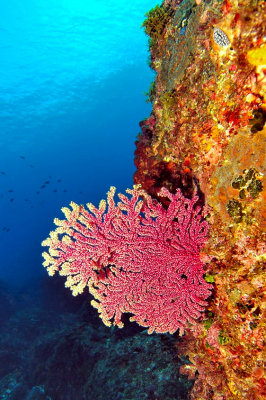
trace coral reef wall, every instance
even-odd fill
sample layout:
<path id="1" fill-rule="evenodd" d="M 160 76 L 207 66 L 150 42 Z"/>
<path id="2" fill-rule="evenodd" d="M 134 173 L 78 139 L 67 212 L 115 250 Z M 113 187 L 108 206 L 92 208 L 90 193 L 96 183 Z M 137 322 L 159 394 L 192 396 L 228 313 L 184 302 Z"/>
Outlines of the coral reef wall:
<path id="1" fill-rule="evenodd" d="M 151 115 L 140 123 L 141 131 L 136 143 L 135 164 L 137 169 L 133 179 L 151 195 L 156 197 L 159 189 L 164 186 L 173 194 L 178 187 L 189 199 L 196 193 L 207 214 L 210 225 L 209 242 L 202 257 L 206 260 L 209 281 L 214 283 L 214 291 L 204 320 L 186 332 L 179 352 L 188 356 L 191 363 L 181 369 L 191 380 L 197 376 L 191 395 L 192 399 L 220 400 L 235 399 L 262 399 L 265 395 L 265 377 L 263 367 L 264 337 L 265 295 L 262 290 L 265 285 L 265 184 L 266 56 L 266 3 L 262 0 L 205 0 L 165 0 L 162 4 L 149 11 L 143 24 L 145 31 L 149 37 L 150 57 L 149 63 L 157 75 L 147 95 L 153 106 Z"/>

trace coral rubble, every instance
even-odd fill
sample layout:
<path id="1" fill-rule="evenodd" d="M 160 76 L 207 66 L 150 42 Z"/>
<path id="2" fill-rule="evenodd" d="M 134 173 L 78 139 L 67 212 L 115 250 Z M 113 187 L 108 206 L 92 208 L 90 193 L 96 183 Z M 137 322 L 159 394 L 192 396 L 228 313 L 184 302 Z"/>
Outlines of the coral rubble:
<path id="1" fill-rule="evenodd" d="M 208 215 L 210 226 L 209 242 L 202 257 L 206 260 L 208 274 L 205 279 L 214 283 L 214 292 L 204 319 L 185 333 L 179 352 L 188 356 L 191 363 L 181 368 L 191 379 L 197 378 L 190 397 L 199 400 L 263 399 L 265 395 L 265 378 L 263 364 L 265 357 L 263 329 L 265 332 L 265 295 L 263 291 L 265 284 L 265 192 L 266 50 L 266 3 L 262 0 L 182 0 L 165 0 L 159 9 L 149 12 L 143 25 L 150 38 L 150 66 L 157 73 L 148 97 L 153 106 L 151 115 L 140 123 L 141 132 L 136 143 L 135 164 L 137 168 L 134 178 L 150 195 L 156 197 L 159 189 L 164 186 L 173 194 L 179 187 L 184 195 L 190 198 L 197 194 Z M 152 27 L 154 22 L 161 14 L 163 19 L 155 33 Z"/>

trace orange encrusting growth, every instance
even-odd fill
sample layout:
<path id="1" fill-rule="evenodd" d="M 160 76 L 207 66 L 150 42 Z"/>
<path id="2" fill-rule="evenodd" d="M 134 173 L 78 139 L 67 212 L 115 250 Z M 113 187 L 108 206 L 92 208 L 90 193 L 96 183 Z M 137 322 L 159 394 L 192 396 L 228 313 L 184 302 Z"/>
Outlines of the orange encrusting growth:
<path id="1" fill-rule="evenodd" d="M 188 354 L 191 364 L 181 370 L 196 381 L 190 397 L 194 400 L 261 400 L 265 398 L 265 379 L 263 361 L 265 357 L 265 264 L 266 192 L 265 188 L 266 108 L 266 43 L 265 27 L 266 1 L 231 0 L 193 1 L 166 0 L 162 3 L 173 9 L 173 16 L 162 33 L 162 38 L 151 48 L 151 66 L 157 73 L 152 92 L 152 115 L 140 124 L 142 131 L 136 143 L 135 162 L 137 169 L 134 179 L 153 195 L 161 184 L 173 192 L 179 187 L 188 198 L 197 192 L 205 208 L 210 226 L 210 239 L 204 250 L 207 255 L 209 280 L 216 285 L 204 322 L 193 326 L 183 338 L 182 354 Z"/>

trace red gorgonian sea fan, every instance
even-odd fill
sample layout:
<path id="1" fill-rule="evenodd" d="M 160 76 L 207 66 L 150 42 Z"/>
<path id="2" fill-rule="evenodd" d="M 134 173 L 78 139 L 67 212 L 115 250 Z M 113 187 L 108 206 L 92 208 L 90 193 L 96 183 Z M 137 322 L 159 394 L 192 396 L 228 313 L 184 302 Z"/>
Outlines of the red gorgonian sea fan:
<path id="1" fill-rule="evenodd" d="M 111 187 L 108 193 L 107 205 L 103 199 L 100 203 L 98 209 L 90 203 L 87 204 L 88 209 L 71 202 L 72 210 L 63 207 L 66 220 L 55 219 L 54 223 L 58 226 L 42 244 L 49 247 L 49 252 L 44 252 L 44 264 L 51 276 L 58 270 L 60 275 L 67 276 L 66 287 L 70 287 L 74 295 L 81 293 L 87 285 L 94 298 L 92 305 L 98 309 L 101 318 L 107 326 L 116 325 L 123 328 L 122 313 L 132 313 L 130 320 L 148 328 L 148 333 L 163 333 L 168 332 L 173 333 L 180 327 L 182 331 L 188 321 L 192 323 L 199 317 L 204 308 L 212 286 L 205 281 L 203 276 L 204 272 L 199 252 L 206 240 L 208 225 L 201 215 L 200 208 L 195 206 L 197 196 L 190 200 L 183 197 L 180 190 L 173 195 L 164 187 L 158 195 L 169 199 L 169 205 L 166 210 L 161 203 L 153 199 L 137 185 L 131 190 L 127 190 L 131 197 L 119 194 L 120 203 L 114 204 L 115 187 Z"/>

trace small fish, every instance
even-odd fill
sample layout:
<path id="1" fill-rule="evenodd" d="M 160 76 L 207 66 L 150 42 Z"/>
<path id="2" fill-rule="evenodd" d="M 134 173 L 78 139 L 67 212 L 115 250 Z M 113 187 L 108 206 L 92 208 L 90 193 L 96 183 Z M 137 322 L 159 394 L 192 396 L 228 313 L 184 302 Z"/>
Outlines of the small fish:
<path id="1" fill-rule="evenodd" d="M 6 175 L 7 174 L 3 171 L 0 172 L 2 175 Z"/>
<path id="2" fill-rule="evenodd" d="M 213 33 L 213 39 L 215 43 L 222 47 L 226 47 L 230 45 L 230 41 L 228 37 L 225 32 L 221 29 L 217 27 L 215 27 Z"/>
<path id="3" fill-rule="evenodd" d="M 40 191 L 36 191 L 36 194 L 40 194 Z"/>
<path id="4" fill-rule="evenodd" d="M 49 184 L 51 182 L 49 181 L 45 181 L 44 184 Z"/>
<path id="5" fill-rule="evenodd" d="M 57 182 L 60 183 L 61 181 L 61 179 L 57 179 Z"/>
<path id="6" fill-rule="evenodd" d="M 57 191 L 57 189 L 54 189 L 53 192 L 56 193 Z"/>
<path id="7" fill-rule="evenodd" d="M 25 159 L 25 156 L 21 155 L 20 157 L 21 159 Z"/>
<path id="8" fill-rule="evenodd" d="M 44 184 L 39 188 L 42 189 L 46 187 L 46 185 Z"/>
<path id="9" fill-rule="evenodd" d="M 10 193 L 14 191 L 11 189 L 7 191 Z"/>
<path id="10" fill-rule="evenodd" d="M 8 201 L 13 202 L 14 200 L 14 198 L 10 198 L 10 200 Z"/>

